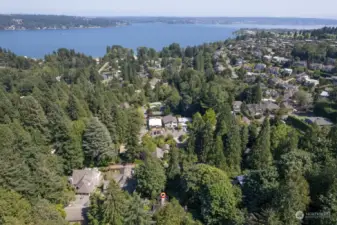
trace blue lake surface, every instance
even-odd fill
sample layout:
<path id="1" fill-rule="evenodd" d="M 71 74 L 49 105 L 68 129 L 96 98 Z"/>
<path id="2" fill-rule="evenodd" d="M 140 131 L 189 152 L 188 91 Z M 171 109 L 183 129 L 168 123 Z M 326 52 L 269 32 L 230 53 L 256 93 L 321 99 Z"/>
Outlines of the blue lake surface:
<path id="1" fill-rule="evenodd" d="M 45 55 L 59 48 L 68 48 L 96 57 L 104 56 L 107 45 L 119 45 L 136 50 L 138 46 L 154 47 L 157 51 L 174 42 L 178 43 L 184 47 L 188 45 L 197 45 L 207 42 L 211 42 L 223 40 L 233 36 L 233 32 L 241 28 L 285 28 L 300 29 L 319 28 L 324 26 L 296 26 L 286 25 L 282 26 L 264 25 L 247 25 L 243 24 L 227 25 L 207 25 L 193 24 L 195 25 L 181 24 L 148 23 L 144 24 L 134 24 L 129 26 L 93 29 L 54 30 L 11 31 L 0 31 L 0 47 L 9 49 L 17 54 L 30 57 L 41 58 Z"/>

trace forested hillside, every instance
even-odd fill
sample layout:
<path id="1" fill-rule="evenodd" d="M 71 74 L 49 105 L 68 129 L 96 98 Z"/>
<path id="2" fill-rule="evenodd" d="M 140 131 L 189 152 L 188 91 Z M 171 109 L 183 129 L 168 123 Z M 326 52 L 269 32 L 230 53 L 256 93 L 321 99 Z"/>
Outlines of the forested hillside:
<path id="1" fill-rule="evenodd" d="M 236 40 L 183 48 L 174 43 L 159 52 L 145 47 L 138 48 L 137 53 L 119 46 L 109 46 L 104 57 L 99 61 L 73 50 L 61 49 L 39 61 L 19 57 L 7 50 L 0 50 L 0 62 L 4 65 L 0 69 L 0 167 L 0 224 L 11 225 L 15 224 L 54 225 L 66 224 L 64 208 L 74 197 L 74 191 L 67 179 L 74 169 L 93 167 L 103 168 L 118 163 L 135 163 L 136 190 L 133 194 L 122 191 L 113 180 L 105 192 L 92 194 L 90 206 L 87 215 L 89 224 L 96 225 L 146 224 L 177 225 L 208 224 L 212 225 L 243 224 L 294 225 L 303 223 L 315 225 L 336 224 L 337 189 L 336 166 L 337 130 L 335 126 L 321 128 L 316 124 L 306 126 L 302 129 L 284 121 L 284 107 L 273 113 L 267 110 L 263 118 L 245 115 L 247 104 L 259 104 L 262 100 L 262 86 L 268 82 L 262 77 L 247 85 L 239 68 L 236 72 L 240 75 L 237 79 L 232 79 L 234 71 L 229 64 L 227 47 Z M 171 114 L 193 118 L 179 146 L 171 135 L 153 137 L 142 132 L 147 123 L 144 114 L 150 102 L 162 102 L 164 115 Z M 298 211 L 327 213 L 322 216 L 302 221 L 294 216 Z M 165 144 L 170 145 L 170 150 L 161 160 L 153 156 L 153 150 Z M 164 191 L 169 195 L 165 207 L 156 207 L 159 194 Z M 234 100 L 242 100 L 242 113 L 232 113 Z M 100 69 L 106 62 L 109 66 L 102 73 Z M 248 116 L 251 122 L 244 122 Z M 150 109 L 146 114 L 154 114 Z M 121 146 L 127 150 L 122 153 Z"/>
<path id="2" fill-rule="evenodd" d="M 56 15 L 36 15 L 14 14 L 5 15 L 0 13 L 0 30 L 29 30 L 52 29 L 89 28 L 96 27 L 114 27 L 118 25 L 126 25 L 127 23 L 120 19 L 112 18 L 94 18 L 74 16 Z"/>

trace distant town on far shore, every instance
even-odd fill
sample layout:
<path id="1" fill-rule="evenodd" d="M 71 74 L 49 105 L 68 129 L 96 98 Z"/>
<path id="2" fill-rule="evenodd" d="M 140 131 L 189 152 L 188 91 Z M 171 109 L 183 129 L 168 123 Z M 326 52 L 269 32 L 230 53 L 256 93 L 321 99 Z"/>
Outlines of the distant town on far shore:
<path id="1" fill-rule="evenodd" d="M 247 24 L 274 25 L 323 25 L 330 26 L 337 25 L 337 20 L 331 19 L 307 18 L 290 18 L 256 17 L 134 17 L 130 16 L 122 17 L 84 17 L 60 15 L 42 15 L 20 14 L 0 14 L 0 30 L 36 30 L 59 29 L 73 29 L 94 28 L 113 27 L 124 26 L 136 23 L 153 23 L 182 24 Z"/>

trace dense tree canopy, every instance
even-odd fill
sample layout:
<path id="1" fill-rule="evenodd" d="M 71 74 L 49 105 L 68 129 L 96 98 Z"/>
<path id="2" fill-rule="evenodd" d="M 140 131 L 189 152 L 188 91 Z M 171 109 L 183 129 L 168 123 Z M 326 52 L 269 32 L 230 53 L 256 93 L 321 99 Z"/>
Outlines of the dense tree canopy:
<path id="1" fill-rule="evenodd" d="M 248 109 L 267 106 L 265 98 L 268 92 L 288 93 L 288 89 L 276 86 L 272 91 L 266 78 L 262 75 L 253 82 L 246 81 L 245 69 L 240 68 L 237 79 L 231 79 L 232 72 L 227 64 L 227 60 L 237 63 L 228 56 L 229 45 L 239 39 L 182 48 L 177 42 L 157 52 L 153 48 L 139 47 L 136 52 L 116 45 L 107 47 L 105 55 L 96 62 L 92 57 L 66 49 L 60 49 L 46 56 L 44 60 L 25 59 L 1 48 L 0 51 L 0 83 L 0 223 L 8 225 L 15 224 L 66 224 L 63 208 L 74 198 L 74 190 L 66 181 L 72 170 L 87 167 L 99 167 L 105 179 L 112 179 L 105 166 L 130 163 L 136 170 L 130 172 L 135 182 L 135 190 L 133 194 L 125 192 L 120 188 L 121 184 L 111 180 L 109 186 L 99 187 L 90 196 L 90 205 L 87 216 L 90 225 L 148 224 L 183 225 L 212 224 L 216 225 L 249 224 L 295 225 L 301 222 L 294 216 L 297 211 L 310 212 L 330 212 L 330 217 L 319 220 L 304 220 L 309 224 L 336 224 L 336 198 L 337 130 L 335 125 L 327 128 L 306 124 L 301 116 L 296 117 L 303 126 L 301 130 L 284 118 L 288 112 L 285 107 L 250 116 L 245 113 Z M 325 89 L 331 92 L 331 98 L 320 99 L 321 89 L 303 86 L 292 94 L 293 106 L 308 111 L 314 103 L 316 111 L 320 105 L 331 118 L 335 117 L 335 104 L 334 87 Z M 336 52 L 333 46 L 306 43 L 294 46 L 288 57 L 292 57 L 289 66 L 298 59 L 326 63 Z M 163 136 L 147 130 L 147 119 L 160 114 L 193 118 L 190 123 L 180 125 L 175 129 L 155 128 L 163 131 Z M 263 40 L 271 38 L 272 34 L 267 32 L 257 35 Z M 159 199 L 160 192 L 165 192 L 167 196 L 164 206 Z M 324 38 L 320 30 L 310 32 L 318 39 Z M 240 110 L 232 106 L 238 99 L 243 101 Z M 330 37 L 335 34 L 335 30 L 325 28 Z M 284 100 L 281 96 L 274 101 L 279 104 Z M 303 37 L 308 33 L 301 31 L 297 35 Z M 271 49 L 279 54 L 280 49 Z M 120 177 L 117 172 L 111 177 Z M 287 83 L 293 85 L 294 79 Z M 155 151 L 164 153 L 156 155 Z"/>

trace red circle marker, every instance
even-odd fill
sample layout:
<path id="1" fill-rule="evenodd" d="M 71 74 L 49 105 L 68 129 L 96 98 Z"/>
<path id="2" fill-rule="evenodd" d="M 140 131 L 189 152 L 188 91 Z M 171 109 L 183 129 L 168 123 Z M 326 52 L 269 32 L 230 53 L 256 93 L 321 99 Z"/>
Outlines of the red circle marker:
<path id="1" fill-rule="evenodd" d="M 166 195 L 163 191 L 160 195 L 162 199 L 166 198 Z"/>

